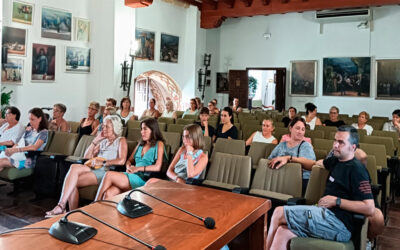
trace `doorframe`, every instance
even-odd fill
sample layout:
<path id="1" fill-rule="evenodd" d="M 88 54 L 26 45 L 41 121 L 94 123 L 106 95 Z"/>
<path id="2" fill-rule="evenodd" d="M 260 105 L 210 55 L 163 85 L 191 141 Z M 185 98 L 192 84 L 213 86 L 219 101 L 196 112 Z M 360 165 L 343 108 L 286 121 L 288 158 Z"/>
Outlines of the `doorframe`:
<path id="1" fill-rule="evenodd" d="M 272 70 L 278 71 L 279 70 L 284 70 L 285 74 L 284 84 L 283 89 L 284 89 L 283 98 L 284 105 L 283 109 L 287 108 L 286 107 L 286 78 L 287 68 L 283 67 L 247 67 L 246 70 L 248 76 L 248 71 L 251 70 L 261 70 L 265 71 Z M 277 93 L 275 90 L 275 101 L 277 98 Z"/>

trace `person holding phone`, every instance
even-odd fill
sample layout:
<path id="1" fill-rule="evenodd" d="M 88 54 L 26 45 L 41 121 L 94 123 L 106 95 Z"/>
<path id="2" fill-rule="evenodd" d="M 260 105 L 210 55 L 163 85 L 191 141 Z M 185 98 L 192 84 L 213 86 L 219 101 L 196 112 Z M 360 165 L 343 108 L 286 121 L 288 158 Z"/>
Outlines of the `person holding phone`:
<path id="1" fill-rule="evenodd" d="M 303 195 L 306 189 L 312 168 L 315 163 L 316 157 L 312 145 L 304 140 L 304 138 L 306 123 L 304 119 L 299 117 L 295 117 L 289 124 L 290 140 L 279 143 L 273 150 L 268 158 L 269 160 L 268 167 L 278 169 L 287 163 L 291 162 L 295 163 L 299 163 L 302 165 L 303 171 L 302 177 L 303 181 Z"/>

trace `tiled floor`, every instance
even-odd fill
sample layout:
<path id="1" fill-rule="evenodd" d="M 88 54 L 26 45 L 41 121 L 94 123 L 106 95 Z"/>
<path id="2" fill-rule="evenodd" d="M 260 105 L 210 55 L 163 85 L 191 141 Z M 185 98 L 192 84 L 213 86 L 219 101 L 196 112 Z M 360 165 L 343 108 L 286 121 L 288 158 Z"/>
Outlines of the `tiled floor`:
<path id="1" fill-rule="evenodd" d="M 28 225 L 44 219 L 45 212 L 53 208 L 57 203 L 57 199 L 44 199 L 36 201 L 32 201 L 35 197 L 34 192 L 27 187 L 26 190 L 13 195 L 8 195 L 6 194 L 12 191 L 12 184 L 8 184 L 5 186 L 0 186 L 0 232 Z M 377 240 L 377 245 L 379 250 L 390 250 L 399 249 L 400 243 L 400 198 L 398 198 L 395 204 L 390 206 L 388 215 L 389 219 L 386 227 L 382 235 L 379 236 Z M 0 184 L 5 182 L 0 181 Z"/>

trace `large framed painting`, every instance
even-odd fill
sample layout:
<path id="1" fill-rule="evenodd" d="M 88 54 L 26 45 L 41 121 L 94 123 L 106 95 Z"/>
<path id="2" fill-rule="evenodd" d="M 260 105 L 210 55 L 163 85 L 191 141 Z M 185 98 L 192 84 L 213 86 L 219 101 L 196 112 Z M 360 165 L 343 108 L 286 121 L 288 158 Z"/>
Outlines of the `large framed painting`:
<path id="1" fill-rule="evenodd" d="M 44 38 L 48 38 L 64 40 L 71 40 L 72 17 L 71 13 L 63 10 L 53 9 L 54 8 L 42 7 L 41 30 L 41 36 Z"/>
<path id="2" fill-rule="evenodd" d="M 13 27 L 3 26 L 2 35 L 2 48 L 6 47 L 8 55 L 23 56 L 27 55 L 26 54 L 26 40 L 27 33 L 25 29 L 15 28 Z"/>
<path id="3" fill-rule="evenodd" d="M 80 18 L 75 18 L 75 40 L 78 41 L 85 42 L 89 42 L 90 38 L 90 21 L 86 19 Z"/>
<path id="4" fill-rule="evenodd" d="M 3 64 L 2 71 L 1 79 L 2 83 L 9 84 L 18 84 L 18 85 L 22 84 L 23 80 L 23 76 L 24 60 L 19 58 L 8 58 L 7 63 Z"/>
<path id="5" fill-rule="evenodd" d="M 387 59 L 385 60 L 376 60 L 376 88 L 377 90 L 376 99 L 400 99 L 400 59 Z"/>
<path id="6" fill-rule="evenodd" d="M 317 69 L 317 60 L 305 60 L 303 61 L 291 61 L 291 66 L 290 81 L 289 92 L 291 96 L 316 96 Z"/>
<path id="7" fill-rule="evenodd" d="M 90 71 L 91 55 L 91 49 L 89 48 L 74 47 L 66 46 L 65 49 L 65 71 L 71 73 L 89 73 Z"/>
<path id="8" fill-rule="evenodd" d="M 216 85 L 216 92 L 219 93 L 229 93 L 229 88 L 228 73 L 224 72 L 217 72 L 216 75 L 216 80 L 217 78 Z"/>
<path id="9" fill-rule="evenodd" d="M 178 63 L 179 42 L 179 37 L 162 33 L 161 34 L 160 55 L 160 61 L 167 62 Z"/>
<path id="10" fill-rule="evenodd" d="M 155 43 L 154 45 L 155 39 L 155 32 L 148 31 L 141 29 L 136 29 L 135 32 L 135 39 L 138 46 L 136 51 L 135 52 L 135 59 L 138 60 L 148 60 L 153 61 L 154 59 L 154 51 Z"/>
<path id="11" fill-rule="evenodd" d="M 31 80 L 35 82 L 51 82 L 55 81 L 55 73 L 56 51 L 56 47 L 52 45 L 41 44 L 37 44 L 33 43 L 32 46 L 32 65 Z"/>
<path id="12" fill-rule="evenodd" d="M 25 24 L 32 25 L 33 21 L 34 11 L 34 4 L 30 3 L 20 2 L 22 1 L 16 1 L 14 0 L 12 3 L 12 21 Z"/>
<path id="13" fill-rule="evenodd" d="M 370 97 L 370 86 L 371 64 L 371 57 L 345 57 L 341 58 L 323 58 L 323 95 L 328 96 L 342 96 L 365 97 Z"/>

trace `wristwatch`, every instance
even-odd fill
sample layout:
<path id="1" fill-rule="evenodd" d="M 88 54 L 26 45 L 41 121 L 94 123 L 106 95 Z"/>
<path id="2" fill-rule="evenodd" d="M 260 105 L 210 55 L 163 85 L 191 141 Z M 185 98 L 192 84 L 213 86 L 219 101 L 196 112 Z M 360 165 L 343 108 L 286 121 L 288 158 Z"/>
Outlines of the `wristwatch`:
<path id="1" fill-rule="evenodd" d="M 336 202 L 336 207 L 340 208 L 341 202 L 341 198 L 337 197 Z"/>
<path id="2" fill-rule="evenodd" d="M 103 163 L 103 167 L 106 167 L 106 160 L 104 160 Z"/>

